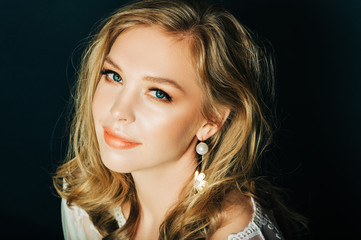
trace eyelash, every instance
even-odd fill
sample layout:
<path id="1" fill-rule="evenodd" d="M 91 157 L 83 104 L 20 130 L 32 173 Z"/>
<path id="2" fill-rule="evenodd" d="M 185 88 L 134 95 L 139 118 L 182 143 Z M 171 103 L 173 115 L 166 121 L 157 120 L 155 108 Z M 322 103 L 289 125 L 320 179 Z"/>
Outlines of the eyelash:
<path id="1" fill-rule="evenodd" d="M 117 73 L 111 70 L 107 70 L 105 69 L 101 71 L 102 76 L 103 75 L 105 75 L 107 81 L 119 83 L 122 83 L 123 80 L 121 76 Z M 155 95 L 154 98 L 158 101 L 168 102 L 172 102 L 172 98 L 169 94 L 162 90 L 157 88 L 151 88 L 150 91 L 155 91 Z M 119 81 L 114 79 L 110 77 L 109 78 L 109 74 L 111 74 L 119 76 L 120 80 Z M 164 95 L 161 97 L 157 97 L 157 93 L 161 95 Z"/>
<path id="2" fill-rule="evenodd" d="M 157 88 L 151 88 L 150 91 L 155 91 L 155 98 L 160 101 L 171 102 L 172 102 L 172 98 L 169 94 L 162 90 Z M 164 94 L 164 96 L 160 98 L 156 96 L 158 92 L 159 93 L 162 95 Z"/>
<path id="3" fill-rule="evenodd" d="M 101 74 L 106 76 L 106 78 L 108 81 L 112 81 L 120 83 L 122 82 L 122 77 L 117 73 L 111 70 L 103 70 L 102 69 Z M 113 74 L 115 77 L 115 75 L 119 76 L 120 80 L 116 80 L 114 79 L 109 77 L 109 74 Z"/>

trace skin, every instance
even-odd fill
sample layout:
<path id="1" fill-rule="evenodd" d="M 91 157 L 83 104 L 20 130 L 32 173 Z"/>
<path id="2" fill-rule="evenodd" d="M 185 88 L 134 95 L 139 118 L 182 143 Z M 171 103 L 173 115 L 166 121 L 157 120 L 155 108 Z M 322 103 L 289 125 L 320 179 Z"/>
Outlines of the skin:
<path id="1" fill-rule="evenodd" d="M 113 81 L 114 74 L 103 75 L 96 89 L 93 102 L 93 114 L 102 160 L 107 167 L 114 171 L 125 173 L 151 170 L 162 166 L 167 163 L 179 160 L 190 147 L 195 147 L 197 131 L 207 122 L 200 117 L 201 100 L 202 92 L 196 81 L 196 73 L 189 56 L 187 43 L 183 41 L 178 41 L 155 27 L 135 27 L 120 35 L 116 40 L 104 64 L 104 69 L 113 71 L 122 78 L 121 82 Z M 141 145 L 130 149 L 120 150 L 110 147 L 104 140 L 103 126 L 111 128 L 115 132 L 135 142 Z M 161 83 L 151 80 L 146 80 L 147 77 L 170 79 L 182 88 L 181 90 L 167 83 Z M 166 99 L 157 98 L 155 88 L 163 90 L 172 97 L 171 103 Z M 194 152 L 189 158 L 192 163 L 196 156 Z"/>
<path id="2" fill-rule="evenodd" d="M 156 239 L 160 236 L 158 230 L 168 211 L 177 200 L 179 195 L 186 184 L 193 178 L 197 163 L 195 148 L 198 139 L 206 140 L 218 130 L 218 125 L 207 120 L 201 115 L 202 99 L 202 89 L 197 82 L 197 73 L 193 64 L 187 39 L 181 40 L 163 31 L 159 26 L 137 26 L 129 29 L 118 36 L 105 60 L 103 67 L 104 71 L 96 90 L 93 101 L 93 117 L 102 160 L 105 166 L 114 171 L 124 173 L 131 173 L 135 183 L 140 205 L 140 220 L 135 239 Z M 118 148 L 106 141 L 104 127 L 136 144 L 131 147 Z M 129 207 L 126 203 L 122 208 L 126 219 L 129 214 Z"/>

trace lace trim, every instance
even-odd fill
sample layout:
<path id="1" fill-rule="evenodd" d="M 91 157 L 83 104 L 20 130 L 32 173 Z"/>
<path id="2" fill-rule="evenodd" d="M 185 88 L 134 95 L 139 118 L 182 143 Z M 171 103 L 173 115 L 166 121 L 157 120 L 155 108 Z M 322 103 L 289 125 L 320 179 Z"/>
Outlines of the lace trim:
<path id="1" fill-rule="evenodd" d="M 255 202 L 253 198 L 251 198 L 253 204 L 253 208 L 254 212 L 253 211 L 252 219 L 248 225 L 243 231 L 236 234 L 232 234 L 228 236 L 228 240 L 244 240 L 249 239 L 253 237 L 258 236 L 265 240 L 265 239 L 262 233 L 262 227 L 268 227 L 268 229 L 275 232 L 275 237 L 278 239 L 282 240 L 283 238 L 281 233 L 276 226 L 272 223 L 267 214 L 263 215 L 262 211 L 262 207 L 257 203 L 259 202 Z"/>
<path id="2" fill-rule="evenodd" d="M 232 234 L 228 236 L 228 240 L 244 240 L 249 239 L 258 235 L 261 236 L 262 236 L 261 232 L 257 225 L 253 222 L 251 221 L 249 224 L 243 231 L 236 234 Z M 264 239 L 263 236 L 262 239 Z"/>
<path id="3" fill-rule="evenodd" d="M 264 216 L 261 211 L 261 207 L 256 201 L 255 203 L 252 197 L 252 200 L 256 210 L 255 211 L 254 219 L 251 220 L 260 228 L 263 226 L 266 227 L 266 225 L 268 229 L 274 231 L 275 233 L 275 237 L 278 239 L 283 239 L 283 237 L 281 233 L 275 225 L 270 219 L 268 215 L 265 212 Z"/>

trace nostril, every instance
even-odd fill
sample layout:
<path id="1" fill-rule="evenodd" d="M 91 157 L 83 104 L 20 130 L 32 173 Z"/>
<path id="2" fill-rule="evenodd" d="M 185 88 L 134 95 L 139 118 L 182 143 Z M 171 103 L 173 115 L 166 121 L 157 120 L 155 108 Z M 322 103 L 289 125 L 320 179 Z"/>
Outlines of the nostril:
<path id="1" fill-rule="evenodd" d="M 131 101 L 125 101 L 122 97 L 122 100 L 118 99 L 115 101 L 110 110 L 110 112 L 113 118 L 117 121 L 131 122 L 134 121 L 134 107 Z"/>
<path id="2" fill-rule="evenodd" d="M 111 113 L 113 117 L 117 120 L 125 120 L 126 122 L 127 118 L 125 116 L 125 114 L 119 109 L 112 107 L 111 109 Z"/>

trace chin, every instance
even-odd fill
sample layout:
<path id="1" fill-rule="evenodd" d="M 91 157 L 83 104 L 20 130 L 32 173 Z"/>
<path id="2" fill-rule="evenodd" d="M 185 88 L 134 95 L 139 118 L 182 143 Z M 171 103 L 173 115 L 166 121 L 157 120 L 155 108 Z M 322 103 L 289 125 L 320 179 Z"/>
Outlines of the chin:
<path id="1" fill-rule="evenodd" d="M 134 163 L 134 161 L 129 161 L 129 158 L 126 159 L 122 156 L 117 156 L 119 155 L 113 153 L 102 154 L 101 152 L 101 160 L 105 167 L 114 172 L 123 173 L 130 173 L 135 168 Z"/>
<path id="2" fill-rule="evenodd" d="M 120 173 L 124 173 L 123 174 L 132 172 L 134 169 L 134 167 L 128 166 L 125 165 L 127 164 L 122 164 L 118 162 L 117 163 L 113 161 L 107 162 L 109 161 L 102 161 L 105 167 L 114 172 Z"/>

